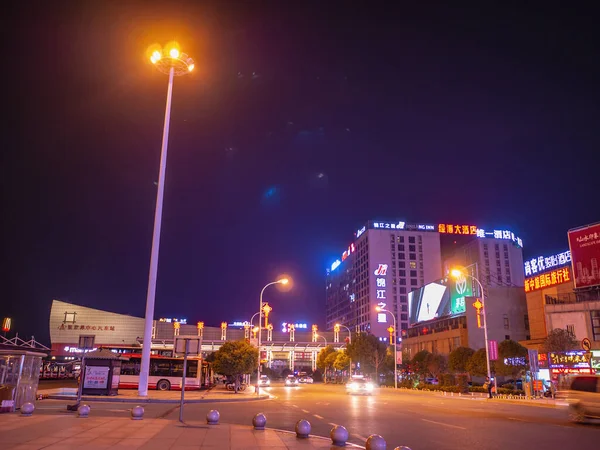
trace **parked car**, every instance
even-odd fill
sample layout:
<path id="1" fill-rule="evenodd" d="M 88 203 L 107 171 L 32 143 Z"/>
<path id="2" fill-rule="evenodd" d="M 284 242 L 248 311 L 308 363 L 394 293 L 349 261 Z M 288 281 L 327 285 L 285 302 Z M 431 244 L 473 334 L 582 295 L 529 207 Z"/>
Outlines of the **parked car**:
<path id="1" fill-rule="evenodd" d="M 522 379 L 516 379 L 518 380 L 513 379 L 509 379 L 504 381 L 500 383 L 498 383 L 498 387 L 504 387 L 508 388 L 512 387 L 514 389 L 518 389 L 522 390 L 523 388 L 523 383 Z"/>
<path id="2" fill-rule="evenodd" d="M 573 377 L 569 380 L 568 389 L 558 392 L 557 397 L 567 401 L 570 420 L 576 422 L 584 422 L 590 419 L 600 419 L 600 376 L 594 375 L 578 375 Z"/>
<path id="3" fill-rule="evenodd" d="M 309 376 L 305 376 L 300 378 L 299 379 L 299 383 L 303 383 L 312 384 L 314 380 L 313 379 L 313 378 Z"/>

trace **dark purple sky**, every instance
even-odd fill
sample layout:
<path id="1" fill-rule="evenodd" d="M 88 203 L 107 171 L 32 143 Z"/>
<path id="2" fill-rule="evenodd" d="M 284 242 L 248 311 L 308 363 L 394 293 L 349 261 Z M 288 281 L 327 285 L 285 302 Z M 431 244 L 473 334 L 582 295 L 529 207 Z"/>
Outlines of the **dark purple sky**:
<path id="1" fill-rule="evenodd" d="M 196 60 L 196 72 L 175 81 L 156 310 L 156 316 L 182 316 L 216 326 L 220 321 L 246 320 L 256 311 L 260 287 L 284 271 L 294 277 L 294 289 L 286 294 L 269 291 L 275 321 L 323 322 L 324 271 L 351 240 L 353 231 L 370 219 L 474 223 L 483 227 L 507 227 L 523 238 L 525 257 L 565 250 L 567 229 L 599 220 L 599 151 L 598 30 L 593 10 L 559 8 L 546 1 L 528 10 L 486 6 L 466 9 L 426 6 L 354 7 L 351 2 L 214 2 L 215 6 L 190 6 L 201 2 L 27 2 L 27 9 L 14 6 L 2 18 L 5 129 L 2 148 L 3 297 L 0 314 L 14 316 L 14 330 L 46 340 L 48 312 L 52 298 L 142 316 L 144 309 L 167 78 L 146 61 L 146 47 L 174 39 Z"/>

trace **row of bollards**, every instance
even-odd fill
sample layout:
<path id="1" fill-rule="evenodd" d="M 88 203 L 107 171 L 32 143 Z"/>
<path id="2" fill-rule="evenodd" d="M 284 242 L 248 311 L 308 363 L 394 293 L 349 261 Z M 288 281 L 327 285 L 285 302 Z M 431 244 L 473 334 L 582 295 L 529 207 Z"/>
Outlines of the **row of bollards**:
<path id="1" fill-rule="evenodd" d="M 349 438 L 349 432 L 344 426 L 336 425 L 330 430 L 330 438 L 334 446 L 342 447 L 345 446 Z M 368 437 L 365 444 L 366 450 L 384 450 L 388 447 L 383 437 L 377 434 L 373 434 Z M 295 423 L 295 428 L 296 438 L 303 439 L 309 438 L 312 427 L 308 420 L 302 419 Z M 264 413 L 257 413 L 252 420 L 252 425 L 255 430 L 265 430 L 267 419 Z M 210 410 L 206 416 L 206 421 L 208 425 L 219 425 L 220 414 L 218 410 Z M 142 420 L 144 413 L 144 407 L 137 405 L 130 410 L 132 420 Z M 34 403 L 27 403 L 21 405 L 21 415 L 25 417 L 31 416 L 35 409 Z M 88 418 L 90 411 L 90 406 L 86 404 L 82 404 L 77 409 L 77 417 L 82 418 Z M 410 448 L 403 446 L 399 446 L 393 450 L 410 450 Z"/>

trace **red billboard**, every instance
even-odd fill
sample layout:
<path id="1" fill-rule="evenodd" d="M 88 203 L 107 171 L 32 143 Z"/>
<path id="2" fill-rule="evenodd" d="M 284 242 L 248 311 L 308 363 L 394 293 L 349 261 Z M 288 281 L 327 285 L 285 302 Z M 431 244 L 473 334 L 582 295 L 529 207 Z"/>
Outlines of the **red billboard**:
<path id="1" fill-rule="evenodd" d="M 600 285 L 600 223 L 595 224 L 568 231 L 568 236 L 572 259 L 573 278 L 575 284 L 575 288 L 585 288 L 593 286 Z"/>

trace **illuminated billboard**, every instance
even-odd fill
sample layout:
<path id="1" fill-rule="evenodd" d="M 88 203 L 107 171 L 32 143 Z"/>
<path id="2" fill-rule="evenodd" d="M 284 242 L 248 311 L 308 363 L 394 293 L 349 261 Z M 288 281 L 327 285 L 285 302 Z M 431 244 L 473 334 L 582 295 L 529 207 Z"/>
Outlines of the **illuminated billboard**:
<path id="1" fill-rule="evenodd" d="M 530 292 L 550 287 L 571 281 L 571 275 L 569 266 L 564 268 L 550 271 L 543 274 L 538 275 L 534 277 L 526 278 L 524 284 L 525 292 Z"/>
<path id="2" fill-rule="evenodd" d="M 568 235 L 569 245 L 571 253 L 573 273 L 575 288 L 585 288 L 600 285 L 600 223 L 576 229 L 569 230 Z"/>
<path id="3" fill-rule="evenodd" d="M 525 276 L 530 276 L 558 267 L 571 263 L 571 254 L 569 250 L 564 252 L 548 256 L 541 256 L 524 261 L 524 266 Z"/>
<path id="4" fill-rule="evenodd" d="M 416 290 L 409 292 L 408 297 L 409 320 L 412 325 L 417 323 L 447 316 L 451 316 L 465 313 L 466 309 L 466 298 L 473 296 L 471 285 L 463 276 L 455 281 L 452 279 L 444 279 L 430 283 Z"/>

